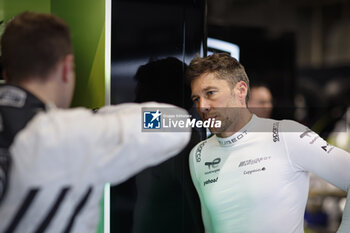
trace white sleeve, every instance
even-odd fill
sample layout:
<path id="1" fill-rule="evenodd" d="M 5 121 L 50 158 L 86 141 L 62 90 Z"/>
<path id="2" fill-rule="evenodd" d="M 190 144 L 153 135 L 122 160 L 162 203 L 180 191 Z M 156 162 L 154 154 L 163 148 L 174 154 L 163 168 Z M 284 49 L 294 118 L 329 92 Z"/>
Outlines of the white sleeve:
<path id="1" fill-rule="evenodd" d="M 297 171 L 304 171 L 311 172 L 330 183 L 347 192 L 347 202 L 343 217 L 342 226 L 338 232 L 346 233 L 350 232 L 350 207 L 349 203 L 350 173 L 350 154 L 342 149 L 330 145 L 317 134 L 301 124 L 291 121 L 284 121 L 282 132 L 291 163 Z"/>
<path id="2" fill-rule="evenodd" d="M 200 188 L 199 181 L 196 174 L 195 165 L 195 153 L 197 146 L 192 149 L 192 150 L 189 157 L 189 164 L 191 176 L 193 182 L 199 196 L 200 200 L 201 208 L 201 212 L 204 226 L 205 230 L 205 233 L 213 233 L 212 223 L 211 220 L 209 212 L 206 206 L 204 198 Z"/>
<path id="3" fill-rule="evenodd" d="M 54 109 L 44 113 L 40 113 L 29 123 L 27 127 L 18 134 L 12 147 L 14 154 L 27 154 L 21 158 L 21 163 L 36 163 L 38 167 L 40 163 L 45 163 L 46 170 L 59 164 L 65 164 L 66 174 L 75 174 L 79 172 L 78 176 L 90 178 L 96 182 L 109 182 L 116 184 L 121 182 L 145 168 L 162 162 L 181 151 L 188 144 L 190 137 L 190 129 L 186 132 L 142 132 L 142 107 L 169 108 L 177 108 L 182 115 L 188 113 L 184 110 L 168 104 L 146 103 L 144 104 L 125 104 L 118 106 L 104 108 L 100 114 L 94 114 L 90 111 L 82 108 L 67 110 Z M 31 153 L 36 158 L 29 158 Z"/>

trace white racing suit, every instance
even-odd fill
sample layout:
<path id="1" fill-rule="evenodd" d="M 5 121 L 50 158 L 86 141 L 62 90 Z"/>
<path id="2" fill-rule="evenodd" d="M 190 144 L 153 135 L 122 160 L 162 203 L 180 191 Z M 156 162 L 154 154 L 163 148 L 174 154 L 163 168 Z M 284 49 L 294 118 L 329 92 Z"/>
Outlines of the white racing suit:
<path id="1" fill-rule="evenodd" d="M 127 104 L 102 108 L 97 115 L 84 108 L 65 110 L 53 108 L 37 113 L 15 136 L 9 148 L 11 162 L 8 171 L 8 178 L 7 191 L 0 206 L 0 232 L 66 232 L 85 233 L 96 232 L 99 218 L 99 204 L 103 191 L 104 183 L 109 182 L 113 185 L 120 183 L 145 168 L 162 162 L 181 151 L 186 145 L 190 138 L 190 132 L 161 133 L 157 132 L 142 132 L 142 116 L 141 107 L 175 107 L 170 105 L 153 103 Z M 35 98 L 24 90 L 11 86 L 0 87 L 0 109 L 5 109 L 1 114 L 6 114 L 6 108 L 16 109 L 17 114 L 23 114 L 27 111 L 33 111 L 27 97 Z M 185 110 L 178 109 L 180 114 L 186 114 Z M 11 117 L 3 116 L 7 120 L 11 121 Z M 2 125 L 6 128 L 6 122 Z"/>

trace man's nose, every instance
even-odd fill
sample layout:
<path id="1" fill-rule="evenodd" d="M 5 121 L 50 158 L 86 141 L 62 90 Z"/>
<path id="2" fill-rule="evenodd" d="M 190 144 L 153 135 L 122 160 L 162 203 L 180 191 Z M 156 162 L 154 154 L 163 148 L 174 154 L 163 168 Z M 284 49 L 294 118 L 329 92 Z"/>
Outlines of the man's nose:
<path id="1" fill-rule="evenodd" d="M 197 108 L 198 108 L 200 112 L 204 113 L 208 113 L 210 109 L 210 106 L 209 101 L 205 100 L 207 99 L 201 98 L 198 102 Z"/>

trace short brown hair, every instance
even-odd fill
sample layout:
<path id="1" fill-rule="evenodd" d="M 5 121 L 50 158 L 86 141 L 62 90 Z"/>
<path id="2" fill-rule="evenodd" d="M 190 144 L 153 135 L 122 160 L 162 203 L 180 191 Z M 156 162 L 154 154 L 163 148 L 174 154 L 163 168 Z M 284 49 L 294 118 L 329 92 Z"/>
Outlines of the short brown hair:
<path id="1" fill-rule="evenodd" d="M 61 19 L 53 15 L 47 14 L 41 14 L 29 12 L 25 12 L 12 19 L 7 25 L 1 40 L 1 50 L 3 66 L 7 76 L 7 81 L 10 83 L 18 83 L 24 81 L 29 77 L 37 77 L 44 80 L 51 71 L 55 68 L 59 61 L 69 54 L 73 54 L 69 29 L 66 23 Z"/>
<path id="2" fill-rule="evenodd" d="M 247 75 L 243 66 L 237 60 L 226 53 L 218 53 L 203 58 L 196 56 L 191 62 L 187 70 L 186 75 L 187 81 L 190 83 L 197 78 L 203 74 L 208 73 L 214 73 L 217 78 L 226 80 L 234 87 L 235 84 L 241 81 L 243 81 L 247 84 L 248 90 L 246 98 L 246 104 L 248 101 L 250 92 L 249 89 L 249 79 Z"/>

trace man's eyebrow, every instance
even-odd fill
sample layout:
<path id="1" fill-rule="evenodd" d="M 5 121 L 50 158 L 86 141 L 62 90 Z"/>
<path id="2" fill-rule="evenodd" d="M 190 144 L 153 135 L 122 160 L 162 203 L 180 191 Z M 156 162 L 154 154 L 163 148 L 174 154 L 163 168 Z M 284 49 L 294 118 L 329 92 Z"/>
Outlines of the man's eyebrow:
<path id="1" fill-rule="evenodd" d="M 205 92 L 210 90 L 213 89 L 219 89 L 217 87 L 213 86 L 209 86 L 201 90 L 201 92 Z"/>
<path id="2" fill-rule="evenodd" d="M 217 90 L 218 88 L 214 86 L 210 86 L 206 87 L 199 92 L 206 92 L 213 89 Z M 191 95 L 191 99 L 195 98 L 193 97 L 198 97 L 198 95 Z"/>

